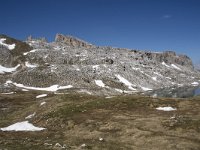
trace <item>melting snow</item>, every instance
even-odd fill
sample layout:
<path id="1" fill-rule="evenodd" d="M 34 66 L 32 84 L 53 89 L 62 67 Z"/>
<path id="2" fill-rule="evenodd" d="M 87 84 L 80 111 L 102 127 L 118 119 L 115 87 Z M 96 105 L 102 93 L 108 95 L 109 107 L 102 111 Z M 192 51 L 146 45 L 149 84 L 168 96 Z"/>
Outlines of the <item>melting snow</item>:
<path id="1" fill-rule="evenodd" d="M 194 86 L 198 86 L 200 84 L 198 82 L 197 82 L 190 83 Z"/>
<path id="2" fill-rule="evenodd" d="M 17 69 L 20 65 L 19 64 L 15 67 L 11 68 L 7 68 L 0 65 L 0 74 L 9 73 L 16 71 Z"/>
<path id="3" fill-rule="evenodd" d="M 99 65 L 95 65 L 91 67 L 94 69 L 98 69 L 99 67 Z"/>
<path id="4" fill-rule="evenodd" d="M 41 106 L 46 104 L 46 102 L 41 102 L 40 105 Z"/>
<path id="5" fill-rule="evenodd" d="M 101 81 L 103 80 L 95 80 L 95 84 L 99 86 L 100 87 L 105 87 L 105 84 Z"/>
<path id="6" fill-rule="evenodd" d="M 9 80 L 9 81 L 6 82 L 6 84 L 11 84 L 11 83 L 18 87 L 27 89 L 32 90 L 47 91 L 53 92 L 64 89 L 68 89 L 74 87 L 71 85 L 65 86 L 53 85 L 49 87 L 44 88 L 36 87 L 31 87 L 25 86 L 22 84 L 18 84 L 13 82 Z"/>
<path id="7" fill-rule="evenodd" d="M 36 65 L 30 64 L 29 62 L 25 62 L 25 65 L 29 68 L 36 68 L 38 66 Z"/>
<path id="8" fill-rule="evenodd" d="M 23 55 L 27 55 L 29 53 L 33 53 L 37 51 L 39 49 L 36 49 L 32 50 L 28 52 L 23 53 Z"/>
<path id="9" fill-rule="evenodd" d="M 103 141 L 104 139 L 100 137 L 99 136 L 99 141 Z"/>
<path id="10" fill-rule="evenodd" d="M 36 114 L 35 111 L 34 113 L 29 115 L 26 117 L 25 118 L 25 119 L 29 119 L 33 118 Z"/>
<path id="11" fill-rule="evenodd" d="M 28 91 L 30 90 L 24 89 L 21 90 L 24 91 Z"/>
<path id="12" fill-rule="evenodd" d="M 151 91 L 152 89 L 144 87 L 142 87 L 140 88 L 144 91 Z"/>
<path id="13" fill-rule="evenodd" d="M 167 67 L 171 67 L 168 65 L 164 62 L 162 62 L 162 66 L 163 65 Z"/>
<path id="14" fill-rule="evenodd" d="M 7 39 L 3 38 L 1 39 L 0 40 L 0 44 L 6 47 L 10 50 L 13 50 L 14 49 L 16 45 L 14 44 L 9 45 L 9 44 L 4 43 L 4 41 Z"/>
<path id="15" fill-rule="evenodd" d="M 115 88 L 116 91 L 122 93 L 123 93 L 123 90 L 119 89 L 117 89 Z"/>
<path id="16" fill-rule="evenodd" d="M 10 94 L 14 94 L 14 92 L 10 92 L 8 93 L 0 93 L 2 94 L 9 95 Z"/>
<path id="17" fill-rule="evenodd" d="M 138 68 L 132 67 L 132 69 L 138 71 L 136 70 L 140 70 L 140 68 Z"/>
<path id="18" fill-rule="evenodd" d="M 178 70 L 182 70 L 180 68 L 173 64 L 171 64 L 172 67 Z"/>
<path id="19" fill-rule="evenodd" d="M 132 87 L 134 85 L 127 80 L 119 75 L 115 75 L 120 81 L 121 82 L 125 84 L 127 86 L 129 86 L 127 87 L 131 90 L 137 90 Z"/>
<path id="20" fill-rule="evenodd" d="M 157 81 L 157 77 L 153 77 L 151 78 L 155 81 Z"/>
<path id="21" fill-rule="evenodd" d="M 32 124 L 27 121 L 22 121 L 24 122 L 19 122 L 4 128 L 0 128 L 0 130 L 5 131 L 40 131 L 45 129 L 46 128 L 36 127 Z"/>
<path id="22" fill-rule="evenodd" d="M 108 96 L 104 98 L 109 99 L 114 97 L 116 96 Z"/>
<path id="23" fill-rule="evenodd" d="M 40 98 L 45 97 L 48 95 L 46 94 L 42 94 L 37 96 L 36 97 L 36 98 Z"/>
<path id="24" fill-rule="evenodd" d="M 160 107 L 156 108 L 157 110 L 168 111 L 172 111 L 176 110 L 176 108 L 168 107 Z"/>

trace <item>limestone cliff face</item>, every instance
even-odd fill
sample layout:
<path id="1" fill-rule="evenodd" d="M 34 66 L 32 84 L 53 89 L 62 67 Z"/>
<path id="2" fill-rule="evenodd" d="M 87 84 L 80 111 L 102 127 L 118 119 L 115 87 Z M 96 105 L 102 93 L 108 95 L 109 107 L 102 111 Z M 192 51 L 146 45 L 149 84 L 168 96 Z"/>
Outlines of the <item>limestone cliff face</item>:
<path id="1" fill-rule="evenodd" d="M 166 52 L 155 54 L 156 53 L 152 53 L 157 56 L 155 56 L 157 61 L 162 62 L 174 64 L 178 64 L 182 66 L 186 66 L 192 68 L 193 68 L 192 60 L 187 56 L 185 55 L 177 55 L 175 52 L 171 51 L 164 51 Z"/>
<path id="2" fill-rule="evenodd" d="M 160 63 L 164 62 L 168 64 L 176 64 L 190 68 L 194 68 L 193 65 L 192 61 L 188 56 L 184 55 L 178 55 L 174 52 L 173 51 L 157 52 L 151 52 L 135 50 L 131 50 L 135 53 L 135 60 L 140 61 L 142 63 L 146 62 L 148 65 L 148 62 L 152 62 L 152 61 L 156 63 Z"/>
<path id="3" fill-rule="evenodd" d="M 90 48 L 92 47 L 92 44 L 90 44 L 84 41 L 74 37 L 70 36 L 66 36 L 61 34 L 57 34 L 55 38 L 55 42 L 61 42 L 69 46 L 77 47 Z"/>

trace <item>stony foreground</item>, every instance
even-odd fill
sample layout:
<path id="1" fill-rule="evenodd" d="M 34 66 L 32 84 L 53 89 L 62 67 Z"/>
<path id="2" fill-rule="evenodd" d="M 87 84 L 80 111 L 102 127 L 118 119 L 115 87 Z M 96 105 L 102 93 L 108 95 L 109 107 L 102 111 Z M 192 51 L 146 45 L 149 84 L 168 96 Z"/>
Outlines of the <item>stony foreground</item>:
<path id="1" fill-rule="evenodd" d="M 25 132 L 5 131 L 0 131 L 0 149 L 16 150 L 31 149 L 92 149 L 96 150 L 100 149 L 111 150 L 126 149 L 151 150 L 172 150 L 176 149 L 195 150 L 200 150 L 200 97 L 185 99 L 156 98 L 134 95 L 123 95 L 116 97 L 101 97 L 71 93 L 71 94 L 56 95 L 51 93 L 45 93 L 47 94 L 35 92 L 18 92 L 18 93 L 7 95 L 0 94 L 0 128 L 6 127 L 17 122 L 28 121 L 38 127 L 42 127 L 47 129 L 40 131 L 29 131 Z M 167 111 L 157 110 L 158 107 L 170 107 L 177 110 Z"/>

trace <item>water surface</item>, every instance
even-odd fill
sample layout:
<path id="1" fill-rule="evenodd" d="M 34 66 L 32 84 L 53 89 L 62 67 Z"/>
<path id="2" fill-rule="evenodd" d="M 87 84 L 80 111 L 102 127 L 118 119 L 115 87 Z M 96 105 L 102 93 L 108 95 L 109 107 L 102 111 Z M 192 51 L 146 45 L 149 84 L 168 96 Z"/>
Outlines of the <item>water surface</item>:
<path id="1" fill-rule="evenodd" d="M 200 95 L 200 87 L 181 87 L 177 88 L 169 88 L 153 91 L 148 93 L 148 95 L 155 97 L 166 97 L 181 98 L 187 98 L 196 96 Z"/>

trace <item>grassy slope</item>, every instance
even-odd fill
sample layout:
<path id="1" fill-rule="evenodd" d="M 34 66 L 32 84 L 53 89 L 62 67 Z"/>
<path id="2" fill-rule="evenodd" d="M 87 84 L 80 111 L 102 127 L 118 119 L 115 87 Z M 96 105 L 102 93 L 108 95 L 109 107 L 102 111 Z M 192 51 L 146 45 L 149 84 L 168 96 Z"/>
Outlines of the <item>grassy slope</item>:
<path id="1" fill-rule="evenodd" d="M 200 149 L 200 112 L 199 108 L 200 104 L 200 99 L 199 97 L 188 99 L 172 99 L 154 98 L 132 95 L 126 95 L 115 97 L 108 99 L 101 97 L 86 95 L 75 94 L 59 95 L 55 95 L 51 94 L 47 97 L 39 99 L 34 98 L 36 95 L 41 94 L 36 92 L 28 93 L 26 92 L 13 95 L 0 95 L 0 104 L 2 108 L 8 107 L 9 109 L 0 112 L 1 114 L 0 127 L 4 127 L 19 121 L 24 121 L 26 116 L 36 111 L 36 116 L 32 119 L 28 120 L 37 126 L 46 127 L 47 130 L 40 132 L 0 132 L 0 148 L 17 149 L 61 149 L 61 147 L 55 145 L 58 143 L 72 149 L 79 149 L 82 144 L 86 144 L 86 149 L 111 149 L 115 150 L 120 149 Z M 170 106 L 175 107 L 179 110 L 169 112 L 157 111 L 155 108 L 161 106 Z M 48 102 L 42 106 L 39 104 L 44 101 Z M 104 140 L 100 142 L 99 138 L 103 138 Z"/>

